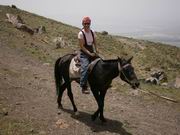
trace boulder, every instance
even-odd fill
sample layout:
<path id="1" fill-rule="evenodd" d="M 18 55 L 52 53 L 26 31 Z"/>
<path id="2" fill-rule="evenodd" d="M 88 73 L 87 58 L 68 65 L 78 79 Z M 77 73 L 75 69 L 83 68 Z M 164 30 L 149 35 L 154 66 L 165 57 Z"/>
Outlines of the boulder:
<path id="1" fill-rule="evenodd" d="M 8 13 L 7 12 L 6 17 L 9 19 L 7 21 L 11 23 L 16 26 L 18 23 L 24 24 L 24 23 L 20 16 L 19 15 L 15 15 Z"/>
<path id="2" fill-rule="evenodd" d="M 155 85 L 159 84 L 159 82 L 157 78 L 153 77 L 150 77 L 146 79 L 145 82 L 146 83 L 155 84 Z"/>
<path id="3" fill-rule="evenodd" d="M 178 77 L 176 77 L 175 84 L 174 83 L 175 88 L 180 88 L 180 76 Z"/>
<path id="4" fill-rule="evenodd" d="M 147 48 L 145 46 L 141 44 L 137 44 L 137 47 L 141 50 L 143 50 Z"/>
<path id="5" fill-rule="evenodd" d="M 17 9 L 16 5 L 11 5 L 11 8 Z"/>
<path id="6" fill-rule="evenodd" d="M 165 82 L 160 85 L 162 86 L 168 86 L 168 83 Z"/>
<path id="7" fill-rule="evenodd" d="M 32 35 L 34 34 L 34 32 L 31 28 L 24 24 L 20 24 L 18 23 L 16 27 L 18 29 L 26 32 Z"/>
<path id="8" fill-rule="evenodd" d="M 155 77 L 156 78 L 161 82 L 167 82 L 167 76 L 164 71 L 158 70 L 160 71 L 156 71 L 152 73 L 151 72 L 151 77 Z"/>
<path id="9" fill-rule="evenodd" d="M 146 84 L 147 83 L 156 84 L 154 85 L 160 84 L 166 82 L 167 82 L 167 75 L 163 72 L 165 71 L 157 70 L 159 71 L 154 71 L 149 75 L 152 76 L 146 79 L 145 80 Z"/>
<path id="10" fill-rule="evenodd" d="M 60 48 L 62 48 L 68 45 L 62 37 L 56 37 L 53 41 L 55 44 L 57 49 Z"/>
<path id="11" fill-rule="evenodd" d="M 34 33 L 41 34 L 46 33 L 46 29 L 45 26 L 39 26 L 39 27 L 34 29 Z"/>
<path id="12" fill-rule="evenodd" d="M 101 34 L 104 35 L 108 35 L 108 32 L 106 31 L 102 31 Z"/>

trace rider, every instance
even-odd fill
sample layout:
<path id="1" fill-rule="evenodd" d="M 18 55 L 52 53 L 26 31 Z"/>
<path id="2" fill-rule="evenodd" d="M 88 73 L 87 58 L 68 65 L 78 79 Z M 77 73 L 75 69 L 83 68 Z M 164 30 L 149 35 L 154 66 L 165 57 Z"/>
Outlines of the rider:
<path id="1" fill-rule="evenodd" d="M 79 43 L 80 47 L 80 56 L 81 68 L 81 72 L 80 85 L 82 89 L 82 93 L 87 94 L 89 94 L 90 93 L 87 88 L 88 72 L 87 74 L 89 64 L 93 58 L 97 57 L 98 49 L 97 51 L 96 41 L 96 37 L 95 32 L 90 29 L 91 21 L 92 20 L 88 17 L 84 17 L 82 21 L 83 28 L 81 30 L 78 34 Z"/>

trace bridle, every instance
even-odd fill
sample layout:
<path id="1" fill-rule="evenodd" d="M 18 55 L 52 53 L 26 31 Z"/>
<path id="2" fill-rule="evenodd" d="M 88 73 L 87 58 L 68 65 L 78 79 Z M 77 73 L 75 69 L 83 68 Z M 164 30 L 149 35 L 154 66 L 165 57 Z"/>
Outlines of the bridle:
<path id="1" fill-rule="evenodd" d="M 131 84 L 131 82 L 127 77 L 123 71 L 123 69 L 131 65 L 132 64 L 128 64 L 130 63 L 123 65 L 125 66 L 121 66 L 119 61 L 118 60 L 118 65 L 119 75 L 120 77 L 121 72 L 123 74 L 127 81 L 127 82 Z"/>

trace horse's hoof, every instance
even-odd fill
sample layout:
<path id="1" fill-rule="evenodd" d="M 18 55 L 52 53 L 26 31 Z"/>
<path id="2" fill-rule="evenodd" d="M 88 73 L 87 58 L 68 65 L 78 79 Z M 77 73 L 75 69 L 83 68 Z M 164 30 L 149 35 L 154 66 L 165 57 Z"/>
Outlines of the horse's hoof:
<path id="1" fill-rule="evenodd" d="M 99 119 L 100 119 L 102 123 L 106 123 L 108 121 L 103 117 L 99 117 Z"/>
<path id="2" fill-rule="evenodd" d="M 61 111 L 59 109 L 57 113 L 59 116 L 61 113 Z"/>
<path id="3" fill-rule="evenodd" d="M 63 109 L 63 106 L 62 105 L 58 105 L 58 109 Z"/>
<path id="4" fill-rule="evenodd" d="M 96 115 L 92 115 L 91 118 L 92 121 L 95 121 L 97 117 Z"/>
<path id="5" fill-rule="evenodd" d="M 79 112 L 77 111 L 73 113 L 75 114 L 73 115 L 78 116 L 79 114 Z"/>

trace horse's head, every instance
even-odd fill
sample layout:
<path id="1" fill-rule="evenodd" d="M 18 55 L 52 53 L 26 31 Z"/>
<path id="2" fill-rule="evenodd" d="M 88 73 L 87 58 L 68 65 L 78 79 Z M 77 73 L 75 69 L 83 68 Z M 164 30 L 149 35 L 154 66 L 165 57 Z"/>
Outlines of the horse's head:
<path id="1" fill-rule="evenodd" d="M 133 89 L 134 89 L 138 88 L 140 84 L 134 71 L 134 69 L 132 65 L 131 66 L 131 61 L 133 57 L 132 57 L 129 59 L 128 60 L 122 59 L 118 57 L 118 66 L 120 77 L 121 79 L 131 85 Z"/>

